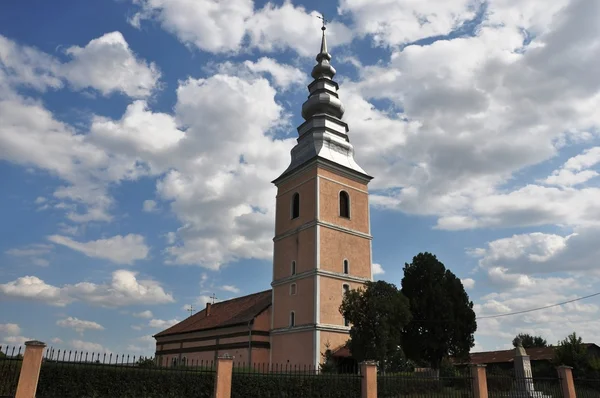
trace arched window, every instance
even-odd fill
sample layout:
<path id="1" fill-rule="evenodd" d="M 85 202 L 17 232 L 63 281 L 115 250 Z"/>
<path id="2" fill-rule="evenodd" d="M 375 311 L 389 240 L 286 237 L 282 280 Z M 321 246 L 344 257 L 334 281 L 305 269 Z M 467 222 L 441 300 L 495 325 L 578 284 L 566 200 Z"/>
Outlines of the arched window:
<path id="1" fill-rule="evenodd" d="M 349 292 L 350 288 L 351 287 L 347 284 L 344 284 L 343 287 L 343 292 L 344 296 Z M 345 318 L 343 318 L 344 327 L 345 326 L 349 326 L 349 321 Z"/>
<path id="2" fill-rule="evenodd" d="M 292 261 L 291 266 L 291 275 L 295 275 L 296 273 L 296 261 Z"/>
<path id="3" fill-rule="evenodd" d="M 172 367 L 176 367 L 177 365 L 177 357 L 173 357 L 172 360 Z"/>
<path id="4" fill-rule="evenodd" d="M 293 197 L 292 198 L 292 207 L 291 211 L 292 215 L 291 218 L 294 219 L 298 217 L 299 217 L 300 207 L 300 197 L 299 193 L 294 193 Z"/>
<path id="5" fill-rule="evenodd" d="M 350 201 L 349 194 L 345 191 L 341 191 L 339 194 L 339 207 L 340 217 L 349 218 L 350 216 Z"/>
<path id="6" fill-rule="evenodd" d="M 296 295 L 297 291 L 297 285 L 294 283 L 290 285 L 290 295 Z"/>
<path id="7" fill-rule="evenodd" d="M 343 273 L 345 274 L 349 274 L 349 261 L 346 259 L 344 259 L 343 264 Z"/>
<path id="8" fill-rule="evenodd" d="M 290 316 L 290 327 L 294 327 L 295 325 L 295 312 L 293 311 L 291 311 Z"/>

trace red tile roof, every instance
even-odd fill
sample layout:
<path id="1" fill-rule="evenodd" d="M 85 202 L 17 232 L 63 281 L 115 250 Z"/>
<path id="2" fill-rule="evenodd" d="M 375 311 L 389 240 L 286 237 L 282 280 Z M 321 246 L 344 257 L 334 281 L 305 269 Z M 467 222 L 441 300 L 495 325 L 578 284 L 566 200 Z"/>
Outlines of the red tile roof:
<path id="1" fill-rule="evenodd" d="M 509 363 L 514 361 L 515 352 L 514 348 L 509 350 L 494 351 L 471 353 L 470 356 L 470 363 L 475 364 Z M 546 347 L 542 348 L 527 348 L 526 351 L 532 361 L 541 360 L 552 360 L 554 356 L 554 347 Z M 595 344 L 592 343 L 586 343 L 585 345 L 588 349 Z"/>
<path id="2" fill-rule="evenodd" d="M 268 308 L 272 303 L 272 298 L 271 289 L 261 292 L 217 303 L 211 305 L 209 316 L 206 315 L 206 308 L 190 317 L 167 329 L 156 334 L 154 337 L 159 337 L 176 334 L 193 332 L 210 329 L 214 329 L 242 324 L 246 324 Z"/>

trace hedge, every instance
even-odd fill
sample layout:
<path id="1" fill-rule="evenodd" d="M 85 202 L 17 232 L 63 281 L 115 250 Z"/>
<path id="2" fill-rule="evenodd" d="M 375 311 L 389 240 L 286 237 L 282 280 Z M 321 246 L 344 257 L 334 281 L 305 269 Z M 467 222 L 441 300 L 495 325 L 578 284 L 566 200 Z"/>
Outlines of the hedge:
<path id="1" fill-rule="evenodd" d="M 378 393 L 378 398 L 393 398 L 403 396 L 418 396 L 422 395 L 433 396 L 456 397 L 471 397 L 471 385 L 469 377 L 445 378 L 427 378 L 420 376 L 394 375 L 379 375 L 377 383 Z"/>
<path id="2" fill-rule="evenodd" d="M 292 374 L 244 373 L 233 373 L 232 380 L 231 398 L 295 398 L 299 397 L 324 398 L 337 398 L 358 397 L 361 393 L 361 377 L 356 375 L 330 374 Z"/>
<path id="3" fill-rule="evenodd" d="M 123 366 L 80 364 L 44 363 L 41 368 L 37 392 L 37 398 L 138 398 L 173 398 L 188 397 L 209 398 L 213 395 L 215 378 L 213 372 L 188 370 L 156 368 L 143 368 L 132 366 Z"/>

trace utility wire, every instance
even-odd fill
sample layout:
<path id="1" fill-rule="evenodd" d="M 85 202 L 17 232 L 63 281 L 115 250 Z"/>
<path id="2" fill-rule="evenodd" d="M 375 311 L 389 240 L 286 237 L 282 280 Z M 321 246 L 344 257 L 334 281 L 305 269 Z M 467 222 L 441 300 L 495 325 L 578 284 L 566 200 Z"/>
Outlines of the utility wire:
<path id="1" fill-rule="evenodd" d="M 593 294 L 558 303 L 546 306 L 534 308 L 529 309 L 520 311 L 513 312 L 486 316 L 476 317 L 476 320 L 496 318 L 515 315 L 533 312 L 546 309 L 555 307 L 574 302 L 593 297 L 600 296 L 600 292 Z M 410 322 L 427 323 L 453 323 L 457 321 L 451 320 L 420 320 L 414 319 Z"/>
<path id="2" fill-rule="evenodd" d="M 534 308 L 526 310 L 519 311 L 508 313 L 493 315 L 478 317 L 475 319 L 485 319 L 496 318 L 515 315 L 532 312 L 546 309 L 559 306 L 570 303 L 578 301 L 600 295 L 600 292 L 593 294 L 562 302 L 546 306 Z"/>

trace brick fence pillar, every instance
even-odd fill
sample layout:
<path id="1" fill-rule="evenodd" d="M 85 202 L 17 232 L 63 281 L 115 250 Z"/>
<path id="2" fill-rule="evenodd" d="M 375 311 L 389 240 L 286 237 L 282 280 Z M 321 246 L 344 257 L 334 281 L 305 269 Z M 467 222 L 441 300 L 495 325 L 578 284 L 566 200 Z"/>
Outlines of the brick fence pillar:
<path id="1" fill-rule="evenodd" d="M 360 362 L 361 376 L 362 374 L 361 387 L 361 398 L 377 398 L 377 364 L 373 361 L 366 361 L 361 363 Z"/>
<path id="2" fill-rule="evenodd" d="M 28 341 L 24 343 L 26 347 L 24 354 L 15 398 L 35 398 L 38 383 L 44 348 L 46 347 L 45 343 L 38 341 Z"/>
<path id="3" fill-rule="evenodd" d="M 472 379 L 472 384 L 473 398 L 488 398 L 487 376 L 486 373 L 486 364 L 476 364 L 470 366 L 471 377 Z"/>
<path id="4" fill-rule="evenodd" d="M 230 398 L 231 396 L 232 370 L 233 368 L 233 359 L 228 356 L 223 356 L 217 358 L 214 392 L 214 398 Z"/>
<path id="5" fill-rule="evenodd" d="M 567 366 L 561 366 L 557 368 L 557 369 L 561 385 L 562 393 L 564 398 L 576 398 L 576 394 L 572 372 L 572 368 Z"/>

